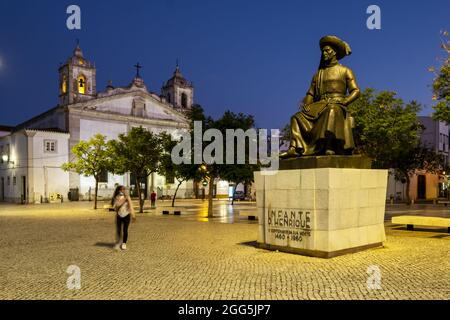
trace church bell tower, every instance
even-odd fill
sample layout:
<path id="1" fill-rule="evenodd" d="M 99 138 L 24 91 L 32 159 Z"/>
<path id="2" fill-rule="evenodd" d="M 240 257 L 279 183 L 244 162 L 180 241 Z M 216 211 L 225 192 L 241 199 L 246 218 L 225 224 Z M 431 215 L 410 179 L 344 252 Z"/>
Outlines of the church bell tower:
<path id="1" fill-rule="evenodd" d="M 60 66 L 59 71 L 59 105 L 67 105 L 88 100 L 96 96 L 96 69 L 94 64 L 84 58 L 83 53 L 78 43 L 72 55 L 73 56 L 68 59 L 66 63 Z"/>
<path id="2" fill-rule="evenodd" d="M 165 98 L 168 103 L 172 104 L 174 108 L 180 111 L 185 111 L 190 110 L 194 102 L 194 88 L 191 82 L 186 80 L 181 73 L 178 63 L 172 77 L 165 83 L 164 83 L 161 91 L 161 95 Z"/>

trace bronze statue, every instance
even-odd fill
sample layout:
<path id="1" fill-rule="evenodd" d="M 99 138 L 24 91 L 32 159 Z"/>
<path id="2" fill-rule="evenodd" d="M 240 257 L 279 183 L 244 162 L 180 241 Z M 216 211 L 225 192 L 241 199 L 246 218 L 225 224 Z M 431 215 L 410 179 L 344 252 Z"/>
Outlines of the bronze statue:
<path id="1" fill-rule="evenodd" d="M 303 101 L 303 109 L 291 118 L 291 131 L 290 146 L 287 152 L 281 153 L 280 158 L 287 158 L 314 155 L 341 155 L 350 154 L 354 148 L 352 128 L 352 119 L 347 110 L 347 106 L 356 100 L 361 94 L 351 69 L 338 63 L 337 61 L 352 53 L 347 43 L 335 36 L 325 36 L 320 41 L 322 56 L 318 72 L 314 76 L 309 90 Z"/>

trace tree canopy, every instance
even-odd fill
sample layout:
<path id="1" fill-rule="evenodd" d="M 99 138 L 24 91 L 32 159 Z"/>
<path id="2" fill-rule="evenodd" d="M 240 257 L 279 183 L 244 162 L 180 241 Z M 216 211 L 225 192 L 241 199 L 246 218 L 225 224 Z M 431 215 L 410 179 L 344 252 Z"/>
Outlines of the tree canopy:
<path id="1" fill-rule="evenodd" d="M 444 52 L 444 56 L 440 59 L 442 63 L 441 66 L 436 69 L 435 67 L 430 67 L 429 70 L 435 74 L 432 87 L 433 87 L 433 100 L 437 101 L 437 104 L 433 107 L 434 111 L 433 117 L 438 120 L 443 120 L 450 124 L 450 40 L 448 39 L 449 35 L 449 31 L 441 31 L 442 39 L 441 47 Z"/>
<path id="2" fill-rule="evenodd" d="M 76 157 L 75 161 L 63 164 L 62 169 L 66 171 L 74 171 L 87 177 L 90 176 L 94 176 L 95 182 L 94 209 L 97 209 L 98 180 L 101 174 L 110 170 L 111 158 L 111 154 L 106 142 L 106 137 L 100 134 L 97 134 L 87 141 L 80 141 L 72 148 L 72 152 Z"/>
<path id="3" fill-rule="evenodd" d="M 112 160 L 112 172 L 119 174 L 123 174 L 129 172 L 133 175 L 136 180 L 136 184 L 139 200 L 140 212 L 143 213 L 144 200 L 142 196 L 141 182 L 146 180 L 153 173 L 157 172 L 160 165 L 163 149 L 160 136 L 142 127 L 134 127 L 126 134 L 120 134 L 117 140 L 110 140 L 109 145 L 111 150 Z"/>
<path id="4" fill-rule="evenodd" d="M 417 113 L 421 110 L 421 106 L 414 101 L 405 104 L 403 100 L 397 97 L 395 92 L 389 91 L 382 91 L 377 93 L 372 89 L 367 89 L 362 92 L 361 96 L 356 102 L 349 106 L 349 110 L 355 118 L 356 126 L 354 133 L 357 153 L 365 154 L 373 159 L 373 168 L 395 169 L 395 178 L 399 179 L 405 179 L 407 183 L 407 190 L 409 190 L 410 178 L 418 170 L 434 173 L 443 168 L 443 157 L 435 152 L 429 147 L 420 143 L 420 134 L 424 128 L 417 119 Z"/>

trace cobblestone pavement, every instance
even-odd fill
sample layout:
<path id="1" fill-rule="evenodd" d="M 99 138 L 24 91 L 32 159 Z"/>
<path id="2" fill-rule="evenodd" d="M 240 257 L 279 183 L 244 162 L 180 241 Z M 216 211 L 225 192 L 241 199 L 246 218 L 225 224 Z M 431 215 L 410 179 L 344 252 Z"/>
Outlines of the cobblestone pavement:
<path id="1" fill-rule="evenodd" d="M 210 220 L 201 217 L 205 203 L 183 203 L 197 209 L 184 216 L 160 216 L 153 214 L 140 215 L 137 222 L 131 226 L 127 251 L 113 251 L 112 246 L 114 239 L 114 215 L 103 210 L 93 212 L 87 203 L 39 205 L 32 206 L 0 205 L 0 299 L 373 299 L 450 299 L 450 235 L 443 230 L 421 229 L 411 232 L 402 227 L 387 224 L 387 240 L 385 247 L 330 259 L 320 259 L 256 249 L 253 244 L 257 236 L 257 224 L 236 217 L 224 219 L 224 215 L 232 213 L 227 203 L 217 202 L 217 218 Z M 66 271 L 70 265 L 77 265 L 81 271 L 81 290 L 67 290 L 66 283 L 69 276 Z M 367 289 L 368 268 L 371 264 L 378 266 L 382 275 L 380 290 Z"/>

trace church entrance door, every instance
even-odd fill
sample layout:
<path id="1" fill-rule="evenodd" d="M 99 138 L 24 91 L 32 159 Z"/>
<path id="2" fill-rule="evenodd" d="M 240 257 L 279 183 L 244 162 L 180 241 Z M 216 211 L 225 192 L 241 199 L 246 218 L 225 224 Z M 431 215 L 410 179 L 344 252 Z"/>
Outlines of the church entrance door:
<path id="1" fill-rule="evenodd" d="M 22 203 L 27 203 L 27 189 L 26 180 L 26 176 L 22 176 Z"/>
<path id="2" fill-rule="evenodd" d="M 1 178 L 0 189 L 0 201 L 4 201 L 5 199 L 4 181 L 4 177 Z"/>

